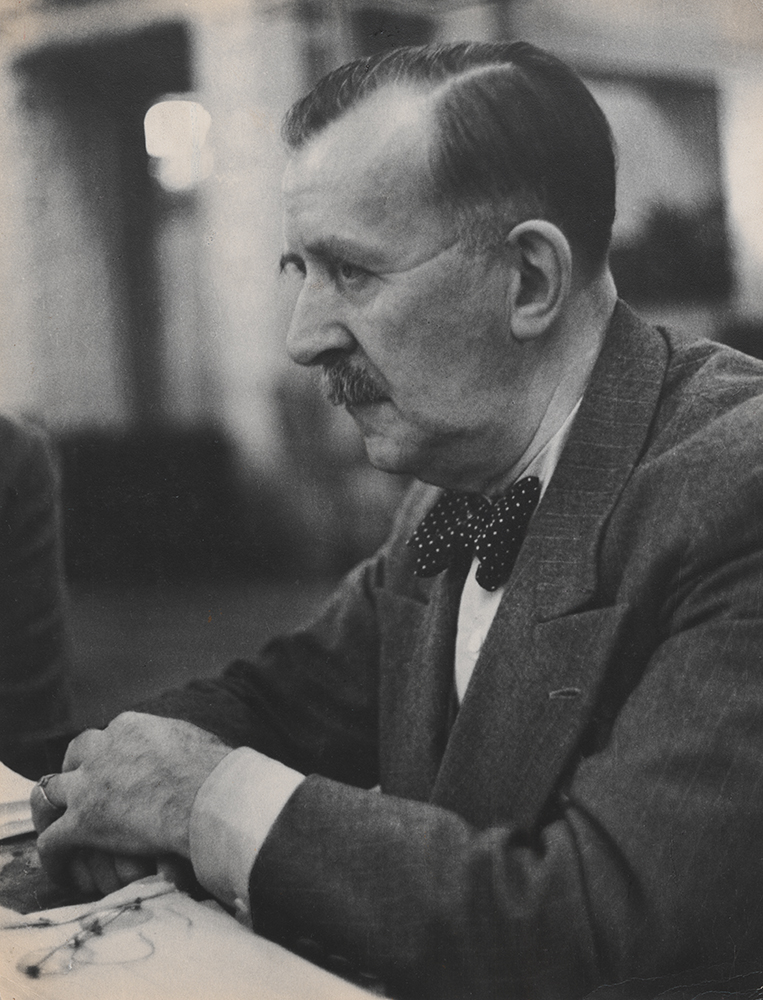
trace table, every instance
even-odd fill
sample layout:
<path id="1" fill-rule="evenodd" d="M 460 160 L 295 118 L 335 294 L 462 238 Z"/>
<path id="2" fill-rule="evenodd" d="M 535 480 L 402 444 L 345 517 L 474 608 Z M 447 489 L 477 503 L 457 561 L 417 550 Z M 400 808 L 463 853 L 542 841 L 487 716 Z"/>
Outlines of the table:
<path id="1" fill-rule="evenodd" d="M 158 875 L 126 887 L 102 900 L 86 902 L 51 882 L 40 866 L 33 834 L 0 842 L 0 919 L 0 995 L 25 1000 L 79 1000 L 83 997 L 113 1000 L 165 1000 L 168 995 L 200 1000 L 215 995 L 231 1000 L 289 1000 L 297 996 L 306 1000 L 369 1000 L 370 992 L 245 929 L 214 902 L 198 902 Z"/>

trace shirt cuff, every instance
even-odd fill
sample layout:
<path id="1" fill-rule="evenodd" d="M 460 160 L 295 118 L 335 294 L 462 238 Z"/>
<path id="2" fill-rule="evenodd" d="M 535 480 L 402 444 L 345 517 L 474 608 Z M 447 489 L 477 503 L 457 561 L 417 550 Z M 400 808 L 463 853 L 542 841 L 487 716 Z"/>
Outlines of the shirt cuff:
<path id="1" fill-rule="evenodd" d="M 199 789 L 192 808 L 189 833 L 191 862 L 198 882 L 220 901 L 232 907 L 244 918 L 250 912 L 249 879 L 256 855 L 279 814 L 296 788 L 305 779 L 302 774 L 250 748 L 244 747 L 232 751 L 218 764 Z"/>

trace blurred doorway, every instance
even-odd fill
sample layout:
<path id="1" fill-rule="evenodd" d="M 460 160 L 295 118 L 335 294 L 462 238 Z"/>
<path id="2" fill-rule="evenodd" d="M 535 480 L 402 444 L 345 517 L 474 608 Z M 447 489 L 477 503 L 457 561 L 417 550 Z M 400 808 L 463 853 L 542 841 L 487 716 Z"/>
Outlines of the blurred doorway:
<path id="1" fill-rule="evenodd" d="M 232 449 L 218 426 L 207 355 L 198 196 L 192 189 L 170 190 L 157 181 L 146 147 L 143 121 L 148 109 L 167 94 L 187 94 L 193 88 L 192 39 L 184 21 L 149 24 L 138 31 L 40 48 L 18 62 L 34 177 L 29 179 L 31 228 L 37 247 L 33 279 L 38 289 L 35 305 L 42 334 L 41 408 L 56 431 L 62 460 L 66 562 L 70 576 L 83 580 L 158 579 L 224 573 L 239 565 L 240 535 L 235 521 L 235 480 Z"/>
<path id="2" fill-rule="evenodd" d="M 142 123 L 148 107 L 162 94 L 191 90 L 190 32 L 182 22 L 153 25 L 127 35 L 43 48 L 25 57 L 19 66 L 24 82 L 25 104 L 32 130 L 39 175 L 35 178 L 36 196 L 47 204 L 48 220 L 57 231 L 58 241 L 51 241 L 50 226 L 38 225 L 38 237 L 45 249 L 38 255 L 41 282 L 58 312 L 57 343 L 63 335 L 84 361 L 79 373 L 71 367 L 50 375 L 70 379 L 98 377 L 87 365 L 88 355 L 112 354 L 102 362 L 112 373 L 127 424 L 157 425 L 166 419 L 166 369 L 162 330 L 162 294 L 156 248 L 161 237 L 162 211 L 161 194 L 150 177 Z M 88 310 L 88 303 L 74 301 L 59 290 L 71 282 L 96 299 L 106 300 L 105 314 L 113 328 L 96 330 L 80 323 L 79 309 Z M 77 255 L 67 253 L 67 227 L 72 241 L 79 235 Z M 58 393 L 71 389 L 81 396 L 82 386 L 58 385 Z"/>

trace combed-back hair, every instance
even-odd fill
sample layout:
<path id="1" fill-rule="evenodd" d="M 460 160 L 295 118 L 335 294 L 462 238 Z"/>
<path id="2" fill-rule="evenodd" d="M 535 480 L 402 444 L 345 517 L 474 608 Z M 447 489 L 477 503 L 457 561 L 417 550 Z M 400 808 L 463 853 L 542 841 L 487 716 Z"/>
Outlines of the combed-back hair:
<path id="1" fill-rule="evenodd" d="M 288 111 L 283 124 L 283 138 L 290 149 L 297 150 L 363 100 L 386 85 L 415 85 L 431 95 L 436 128 L 430 158 L 434 199 L 453 213 L 462 238 L 475 249 L 496 250 L 503 245 L 510 229 L 525 218 L 543 217 L 557 225 L 593 268 L 601 265 L 607 258 L 615 212 L 615 151 L 610 127 L 599 105 L 578 75 L 562 61 L 529 43 L 463 43 L 399 48 L 354 61 L 333 70 Z"/>

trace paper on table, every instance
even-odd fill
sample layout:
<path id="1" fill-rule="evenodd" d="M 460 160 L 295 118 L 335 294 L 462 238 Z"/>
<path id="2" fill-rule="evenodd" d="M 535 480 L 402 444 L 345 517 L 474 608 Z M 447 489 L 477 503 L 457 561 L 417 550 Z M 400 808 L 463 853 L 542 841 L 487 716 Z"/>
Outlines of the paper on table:
<path id="1" fill-rule="evenodd" d="M 84 997 L 114 1000 L 165 1000 L 179 996 L 186 1000 L 208 1000 L 212 997 L 239 1000 L 368 1000 L 369 994 L 245 929 L 218 907 L 196 902 L 159 876 L 134 883 L 96 903 L 50 910 L 24 916 L 0 910 L 0 996 L 24 1000 L 80 1000 Z"/>
<path id="2" fill-rule="evenodd" d="M 34 783 L 15 772 L 0 762 L 0 840 L 30 832 L 34 830 L 29 799 Z"/>

